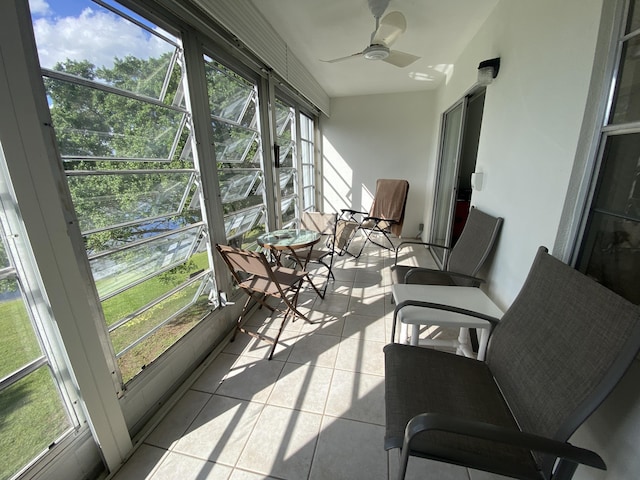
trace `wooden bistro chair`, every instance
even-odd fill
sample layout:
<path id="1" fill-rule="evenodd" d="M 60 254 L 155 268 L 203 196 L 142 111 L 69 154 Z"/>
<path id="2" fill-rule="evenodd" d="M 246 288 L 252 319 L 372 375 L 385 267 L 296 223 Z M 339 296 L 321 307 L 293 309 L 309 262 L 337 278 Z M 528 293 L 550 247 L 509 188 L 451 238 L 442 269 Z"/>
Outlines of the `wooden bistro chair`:
<path id="1" fill-rule="evenodd" d="M 308 273 L 303 270 L 296 270 L 276 265 L 271 265 L 263 253 L 217 244 L 216 248 L 227 265 L 236 283 L 248 296 L 236 324 L 235 330 L 231 341 L 234 341 L 236 333 L 240 331 L 272 344 L 268 359 L 271 360 L 281 333 L 289 316 L 299 317 L 306 321 L 310 321 L 297 308 L 297 301 L 301 285 Z M 275 339 L 271 339 L 245 329 L 242 325 L 242 321 L 252 299 L 273 312 L 277 311 L 285 313 Z M 270 306 L 268 302 L 269 298 L 275 298 L 281 301 L 277 307 Z M 278 307 L 281 303 L 285 307 Z"/>
<path id="2" fill-rule="evenodd" d="M 571 479 L 579 463 L 606 470 L 605 462 L 594 452 L 571 445 L 568 441 L 572 434 L 611 392 L 635 358 L 640 347 L 640 308 L 548 254 L 541 246 L 520 293 L 492 331 L 484 361 L 422 347 L 392 343 L 385 347 L 385 387 L 386 421 L 385 448 L 401 450 L 399 478 L 404 478 L 410 455 L 421 457 L 520 479 L 566 480 Z M 407 305 L 420 305 L 420 300 L 397 304 L 394 315 Z"/>

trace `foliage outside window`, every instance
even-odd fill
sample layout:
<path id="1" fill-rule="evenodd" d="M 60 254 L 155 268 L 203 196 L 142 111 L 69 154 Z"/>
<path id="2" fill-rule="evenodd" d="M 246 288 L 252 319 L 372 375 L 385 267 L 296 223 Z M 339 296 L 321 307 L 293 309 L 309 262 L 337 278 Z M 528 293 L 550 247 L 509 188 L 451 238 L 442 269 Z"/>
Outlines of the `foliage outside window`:
<path id="1" fill-rule="evenodd" d="M 230 243 L 247 248 L 257 248 L 256 237 L 265 232 L 266 212 L 266 199 L 264 195 L 264 180 L 261 150 L 256 86 L 209 57 L 204 57 L 210 112 L 213 131 L 219 182 L 225 218 L 225 231 L 227 239 Z"/>
<path id="2" fill-rule="evenodd" d="M 52 41 L 38 18 L 33 23 L 55 133 L 98 294 L 102 304 L 105 322 L 123 382 L 129 381 L 203 319 L 214 306 L 214 281 L 209 259 L 210 252 L 198 197 L 199 173 L 194 157 L 191 120 L 184 98 L 185 76 L 182 51 L 178 39 L 115 4 L 108 7 L 85 0 L 76 0 L 73 4 L 80 16 L 91 20 L 91 35 L 109 44 L 113 27 L 129 32 L 137 42 L 118 46 L 117 53 L 110 57 L 97 50 L 94 56 L 74 56 L 74 49 L 65 50 L 66 43 Z M 68 7 L 68 2 L 51 1 L 52 6 Z M 140 54 L 140 44 L 148 45 L 147 54 Z"/>

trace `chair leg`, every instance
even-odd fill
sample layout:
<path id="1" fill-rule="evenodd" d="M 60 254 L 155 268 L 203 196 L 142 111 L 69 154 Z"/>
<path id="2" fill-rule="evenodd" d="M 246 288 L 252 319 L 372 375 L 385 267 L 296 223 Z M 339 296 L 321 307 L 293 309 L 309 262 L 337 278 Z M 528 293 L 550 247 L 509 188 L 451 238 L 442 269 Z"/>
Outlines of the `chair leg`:
<path id="1" fill-rule="evenodd" d="M 291 312 L 288 309 L 284 316 L 279 329 L 274 340 L 269 353 L 268 360 L 271 360 L 275 351 L 275 349 L 278 343 L 280 337 L 285 325 L 288 316 Z"/>
<path id="2" fill-rule="evenodd" d="M 229 342 L 234 342 L 237 332 L 242 329 L 241 328 L 241 323 L 248 308 L 247 308 L 250 302 L 253 297 L 249 295 L 246 300 L 243 306 L 243 308 L 237 321 L 234 330 L 232 337 Z"/>
<path id="3" fill-rule="evenodd" d="M 409 448 L 407 447 L 408 448 L 403 448 L 401 453 L 399 470 L 397 479 L 400 480 L 404 480 L 406 473 L 408 465 L 409 455 Z"/>

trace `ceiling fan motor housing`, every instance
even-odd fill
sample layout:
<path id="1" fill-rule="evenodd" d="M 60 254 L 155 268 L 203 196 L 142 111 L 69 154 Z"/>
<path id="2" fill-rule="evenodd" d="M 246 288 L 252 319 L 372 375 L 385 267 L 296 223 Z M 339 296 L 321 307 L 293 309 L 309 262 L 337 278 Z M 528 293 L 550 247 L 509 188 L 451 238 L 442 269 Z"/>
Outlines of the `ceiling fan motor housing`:
<path id="1" fill-rule="evenodd" d="M 389 48 L 383 45 L 373 44 L 366 48 L 363 53 L 364 58 L 368 60 L 383 60 L 389 56 Z"/>

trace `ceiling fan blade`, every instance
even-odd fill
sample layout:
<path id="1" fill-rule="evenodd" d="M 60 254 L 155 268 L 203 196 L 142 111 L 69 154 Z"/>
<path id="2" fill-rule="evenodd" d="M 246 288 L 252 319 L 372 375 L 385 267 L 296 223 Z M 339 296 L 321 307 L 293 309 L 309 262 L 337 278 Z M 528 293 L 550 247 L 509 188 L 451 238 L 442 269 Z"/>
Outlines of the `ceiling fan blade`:
<path id="1" fill-rule="evenodd" d="M 371 44 L 381 44 L 388 47 L 396 41 L 402 33 L 406 32 L 406 19 L 402 13 L 395 11 L 388 14 L 381 20 L 378 28 L 372 38 Z"/>
<path id="2" fill-rule="evenodd" d="M 369 9 L 375 18 L 381 18 L 388 6 L 391 0 L 368 0 Z"/>
<path id="3" fill-rule="evenodd" d="M 365 51 L 346 56 L 333 59 L 329 60 L 321 60 L 322 62 L 329 63 L 335 63 L 347 60 L 358 57 L 361 57 L 364 52 Z"/>
<path id="4" fill-rule="evenodd" d="M 407 66 L 421 58 L 417 56 L 407 53 L 395 50 L 391 50 L 388 56 L 382 60 L 395 66 L 402 68 Z"/>

